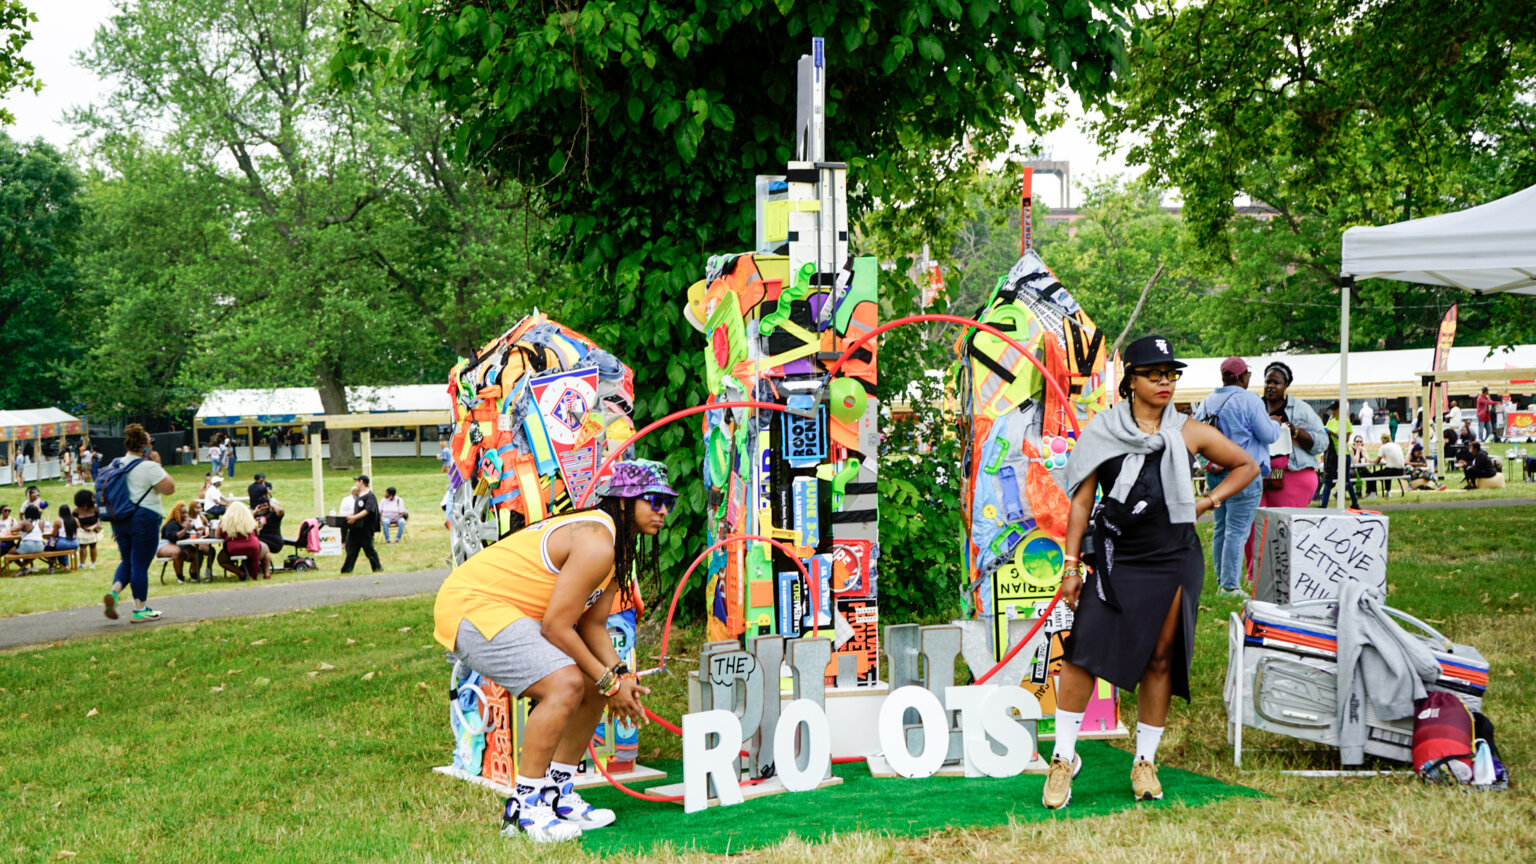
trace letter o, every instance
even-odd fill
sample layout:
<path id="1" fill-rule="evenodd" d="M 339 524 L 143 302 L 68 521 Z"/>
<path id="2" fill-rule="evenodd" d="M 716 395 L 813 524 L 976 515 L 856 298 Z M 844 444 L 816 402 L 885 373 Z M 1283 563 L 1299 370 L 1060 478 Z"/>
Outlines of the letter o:
<path id="1" fill-rule="evenodd" d="M 891 693 L 882 704 L 878 720 L 879 737 L 886 761 L 897 774 L 910 778 L 922 778 L 931 776 L 939 770 L 947 756 L 949 743 L 949 723 L 944 707 L 933 693 L 919 686 L 904 686 Z M 903 718 L 908 709 L 916 709 L 920 718 L 924 741 L 921 754 L 914 756 L 907 747 L 907 739 Z"/>
<path id="2" fill-rule="evenodd" d="M 829 724 L 825 712 L 811 699 L 798 699 L 789 703 L 782 711 L 774 735 L 774 745 L 776 776 L 780 778 L 786 790 L 793 792 L 812 791 L 827 777 L 831 764 Z M 803 725 L 806 731 L 802 741 L 801 754 L 806 755 L 806 768 L 800 768 L 795 746 L 796 731 Z"/>

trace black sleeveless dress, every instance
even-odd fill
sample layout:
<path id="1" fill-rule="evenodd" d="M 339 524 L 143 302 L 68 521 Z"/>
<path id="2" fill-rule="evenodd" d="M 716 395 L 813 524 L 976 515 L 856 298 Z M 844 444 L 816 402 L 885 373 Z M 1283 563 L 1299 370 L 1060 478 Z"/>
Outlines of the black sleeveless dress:
<path id="1" fill-rule="evenodd" d="M 1123 690 L 1135 691 L 1153 651 L 1160 628 L 1178 589 L 1183 588 L 1178 632 L 1173 641 L 1170 673 L 1172 694 L 1189 700 L 1189 668 L 1193 650 L 1198 600 L 1204 583 L 1204 558 L 1193 524 L 1172 524 L 1163 495 L 1159 467 L 1161 454 L 1149 454 L 1126 502 L 1112 502 L 1105 497 L 1118 478 L 1125 455 L 1107 460 L 1096 469 L 1101 496 L 1092 519 L 1097 543 L 1095 569 L 1084 582 L 1071 633 L 1064 643 L 1064 659 Z"/>

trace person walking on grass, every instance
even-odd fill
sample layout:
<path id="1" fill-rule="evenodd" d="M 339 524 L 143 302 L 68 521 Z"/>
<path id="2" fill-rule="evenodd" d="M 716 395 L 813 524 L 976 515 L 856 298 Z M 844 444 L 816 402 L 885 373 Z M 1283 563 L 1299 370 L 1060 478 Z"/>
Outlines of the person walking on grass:
<path id="1" fill-rule="evenodd" d="M 378 531 L 380 523 L 380 508 L 377 498 L 371 490 L 369 475 L 360 475 L 355 478 L 352 496 L 356 503 L 354 512 L 346 518 L 348 529 L 346 533 L 346 554 L 340 573 L 350 573 L 355 565 L 359 552 L 364 552 L 373 572 L 378 573 L 383 569 L 374 544 L 374 534 Z"/>
<path id="2" fill-rule="evenodd" d="M 657 539 L 676 498 L 661 462 L 635 460 L 615 464 L 612 474 L 597 481 L 595 507 L 555 516 L 516 531 L 457 567 L 439 589 L 434 608 L 434 637 L 462 663 L 514 694 L 538 700 L 525 725 L 514 795 L 504 803 L 502 835 L 523 835 L 538 843 L 572 840 L 616 821 L 614 811 L 592 807 L 575 791 L 572 779 L 606 707 L 619 722 L 645 723 L 640 697 L 649 693 L 617 656 L 605 622 L 614 610 L 634 608 L 635 581 L 657 578 Z"/>
<path id="3" fill-rule="evenodd" d="M 1269 416 L 1264 401 L 1248 390 L 1251 372 L 1245 360 L 1234 356 L 1223 361 L 1220 367 L 1222 384 L 1193 411 L 1195 419 L 1214 426 L 1247 453 L 1259 467 L 1260 474 L 1250 484 L 1231 496 L 1214 512 L 1213 549 L 1212 560 L 1217 573 L 1220 593 L 1224 596 L 1244 596 L 1239 586 L 1244 569 L 1244 551 L 1263 492 L 1262 477 L 1269 475 L 1269 446 L 1281 437 L 1280 425 Z M 1227 466 L 1212 462 L 1206 465 L 1208 487 L 1214 489 L 1227 479 Z"/>
<path id="4" fill-rule="evenodd" d="M 117 610 L 121 590 L 131 586 L 133 601 L 132 623 L 158 620 L 162 615 L 147 605 L 148 569 L 160 545 L 160 526 L 164 513 L 161 496 L 174 493 L 174 481 L 161 466 L 158 453 L 154 452 L 151 440 L 140 424 L 134 423 L 126 427 L 124 440 L 126 455 L 114 461 L 124 473 L 127 500 L 137 503 L 123 521 L 115 522 L 113 528 L 121 559 L 109 591 L 103 598 L 105 617 L 115 620 L 120 616 Z"/>
<path id="5" fill-rule="evenodd" d="M 1074 749 L 1096 678 L 1137 694 L 1138 723 L 1131 786 L 1135 800 L 1161 799 L 1163 792 L 1157 777 L 1156 755 L 1173 695 L 1190 699 L 1189 672 L 1195 638 L 1198 603 L 1203 584 L 1204 562 L 1194 523 L 1199 516 L 1250 486 L 1260 473 L 1256 460 L 1210 425 L 1187 418 L 1172 407 L 1175 387 L 1183 368 L 1165 337 L 1148 336 L 1131 343 L 1123 352 L 1126 374 L 1120 385 L 1121 400 L 1085 425 L 1066 471 L 1071 505 L 1066 535 L 1061 599 L 1076 615 L 1072 632 L 1066 641 L 1058 686 L 1054 750 L 1042 798 L 1045 808 L 1056 809 L 1069 804 L 1073 779 L 1082 764 Z M 1191 472 L 1194 453 L 1227 468 L 1224 481 L 1198 500 L 1194 497 Z M 1082 539 L 1091 522 L 1097 543 L 1088 575 L 1094 584 L 1085 592 Z"/>

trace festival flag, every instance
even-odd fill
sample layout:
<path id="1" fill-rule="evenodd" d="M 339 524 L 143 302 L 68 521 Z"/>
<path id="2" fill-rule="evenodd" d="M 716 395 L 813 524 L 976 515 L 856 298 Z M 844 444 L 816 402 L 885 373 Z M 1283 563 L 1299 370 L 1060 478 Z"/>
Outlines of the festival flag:
<path id="1" fill-rule="evenodd" d="M 1453 304 L 1442 320 L 1437 339 L 1433 358 L 1432 371 L 1444 371 L 1447 367 L 1449 352 L 1453 344 L 1457 322 L 1457 305 Z M 1438 398 L 1432 391 L 1430 404 L 1439 406 L 1438 410 L 1442 414 L 1449 409 L 1449 385 L 1445 383 L 1434 385 L 1439 388 Z"/>

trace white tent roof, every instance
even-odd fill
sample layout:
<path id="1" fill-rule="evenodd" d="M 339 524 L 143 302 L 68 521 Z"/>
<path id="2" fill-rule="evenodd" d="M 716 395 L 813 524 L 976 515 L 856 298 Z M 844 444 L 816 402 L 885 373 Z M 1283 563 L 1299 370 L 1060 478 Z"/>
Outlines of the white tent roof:
<path id="1" fill-rule="evenodd" d="M 197 418 L 255 417 L 262 415 L 299 415 L 318 416 L 326 414 L 316 388 L 276 388 L 223 390 L 210 392 L 196 411 Z M 448 411 L 450 404 L 445 384 L 346 388 L 349 412 L 360 413 L 395 411 Z"/>
<path id="2" fill-rule="evenodd" d="M 48 408 L 17 410 L 0 410 L 0 427 L 23 426 L 30 426 L 78 421 L 78 418 L 60 409 L 50 407 Z"/>
<path id="3" fill-rule="evenodd" d="M 1511 292 L 1536 295 L 1536 186 L 1471 209 L 1382 226 L 1353 227 L 1344 232 L 1341 274 L 1359 279 L 1382 278 L 1455 287 L 1478 293 Z"/>
<path id="4" fill-rule="evenodd" d="M 1379 406 L 1381 398 L 1403 396 L 1418 392 L 1421 386 L 1418 374 L 1432 369 L 1433 348 L 1349 352 L 1349 388 Z M 1340 354 L 1334 353 L 1245 357 L 1252 371 L 1251 390 L 1261 390 L 1264 367 L 1277 360 L 1289 366 L 1295 376 L 1289 392 L 1303 399 L 1337 399 L 1339 390 Z M 1484 346 L 1452 347 L 1446 368 L 1453 370 L 1495 370 L 1508 367 L 1536 369 L 1536 345 L 1522 345 L 1509 352 Z M 1177 390 L 1178 400 L 1198 401 L 1221 384 L 1219 365 L 1224 357 L 1185 359 L 1188 366 Z M 1485 385 L 1478 383 L 1465 385 L 1474 390 Z M 1518 393 L 1524 385 L 1514 387 Z"/>

